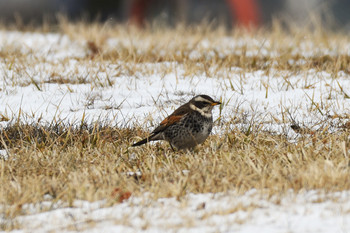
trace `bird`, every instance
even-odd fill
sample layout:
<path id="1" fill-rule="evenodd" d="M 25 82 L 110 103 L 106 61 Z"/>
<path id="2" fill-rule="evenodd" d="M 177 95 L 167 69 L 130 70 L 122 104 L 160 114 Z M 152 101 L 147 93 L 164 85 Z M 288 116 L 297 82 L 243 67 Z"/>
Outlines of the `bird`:
<path id="1" fill-rule="evenodd" d="M 147 138 L 133 144 L 132 147 L 140 146 L 151 141 L 167 140 L 174 151 L 174 147 L 179 150 L 187 149 L 191 149 L 205 141 L 211 132 L 213 124 L 212 110 L 214 106 L 222 104 L 221 102 L 213 100 L 210 96 L 202 94 L 194 97 L 188 102 L 178 108 L 170 115 L 163 120 L 151 133 Z"/>

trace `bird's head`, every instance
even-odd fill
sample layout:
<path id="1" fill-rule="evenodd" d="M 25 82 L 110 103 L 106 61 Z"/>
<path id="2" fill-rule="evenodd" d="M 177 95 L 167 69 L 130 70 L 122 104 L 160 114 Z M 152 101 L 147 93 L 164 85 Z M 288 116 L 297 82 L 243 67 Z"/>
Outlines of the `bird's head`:
<path id="1" fill-rule="evenodd" d="M 212 117 L 212 113 L 211 112 L 214 106 L 217 105 L 221 104 L 222 103 L 218 101 L 214 101 L 210 96 L 206 95 L 198 95 L 191 99 L 191 100 L 189 103 L 190 108 L 195 111 L 197 111 L 202 115 L 208 117 Z"/>

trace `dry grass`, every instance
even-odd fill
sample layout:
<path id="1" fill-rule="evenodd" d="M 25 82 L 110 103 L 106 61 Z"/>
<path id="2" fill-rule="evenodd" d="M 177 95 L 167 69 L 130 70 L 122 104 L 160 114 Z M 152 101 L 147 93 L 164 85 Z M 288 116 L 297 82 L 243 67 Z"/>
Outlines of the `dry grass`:
<path id="1" fill-rule="evenodd" d="M 54 202 L 61 200 L 70 204 L 77 198 L 91 201 L 106 199 L 111 204 L 122 201 L 130 196 L 149 192 L 154 194 L 154 198 L 163 197 L 181 197 L 187 193 L 222 192 L 233 189 L 243 192 L 254 188 L 272 194 L 282 193 L 290 189 L 322 189 L 328 191 L 345 190 L 350 188 L 350 175 L 348 154 L 349 139 L 346 125 L 335 133 L 325 131 L 300 131 L 299 126 L 293 128 L 303 135 L 295 142 L 290 142 L 285 136 L 262 130 L 258 118 L 246 129 L 235 126 L 238 117 L 219 122 L 224 133 L 212 136 L 194 151 L 172 151 L 166 143 L 158 143 L 136 148 L 129 148 L 132 142 L 148 134 L 141 128 L 122 128 L 101 122 L 74 126 L 57 123 L 49 125 L 17 123 L 10 124 L 0 131 L 0 147 L 7 150 L 9 159 L 0 159 L 0 202 L 3 206 L 0 212 L 7 220 L 26 212 L 22 207 L 25 203 L 36 203 L 44 200 L 45 194 L 49 194 Z M 68 36 L 74 41 L 85 41 L 86 57 L 77 58 L 77 62 L 96 72 L 103 70 L 105 64 L 118 64 L 117 74 L 132 75 L 136 73 L 149 74 L 156 71 L 139 65 L 143 63 L 173 62 L 184 67 L 186 78 L 202 72 L 209 77 L 226 77 L 224 72 L 234 67 L 240 67 L 243 77 L 245 72 L 261 70 L 268 74 L 272 71 L 286 71 L 291 75 L 312 69 L 329 72 L 335 80 L 339 72 L 349 73 L 350 56 L 346 55 L 323 55 L 322 50 L 342 54 L 342 46 L 349 42 L 346 35 L 318 30 L 313 31 L 290 28 L 290 32 L 283 31 L 277 23 L 272 29 L 251 32 L 240 29 L 229 31 L 202 26 L 189 28 L 180 26 L 173 29 L 158 29 L 150 28 L 142 30 L 124 26 L 76 23 L 72 24 L 62 19 L 58 31 Z M 4 63 L 14 71 L 12 75 L 4 78 L 8 85 L 35 85 L 40 89 L 42 83 L 74 84 L 81 83 L 91 83 L 96 86 L 109 86 L 114 84 L 111 79 L 99 80 L 86 78 L 77 71 L 64 76 L 56 73 L 52 67 L 50 79 L 19 79 L 23 74 L 23 67 L 33 66 L 38 59 L 45 62 L 45 66 L 59 66 L 63 71 L 69 60 L 63 60 L 56 64 L 38 56 L 34 50 L 30 56 L 13 45 L 0 48 L 0 57 L 5 59 Z M 228 53 L 220 44 L 224 39 L 236 42 Z M 306 56 L 303 52 L 313 51 L 317 47 L 321 55 Z M 110 46 L 107 42 L 109 38 L 116 38 L 117 46 Z M 174 72 L 171 67 L 163 67 L 158 73 Z M 11 229 L 9 225 L 3 224 L 0 229 Z M 10 120 L 3 116 L 2 121 Z M 327 126 L 327 121 L 322 123 Z"/>
<path id="2" fill-rule="evenodd" d="M 79 127 L 55 126 L 48 127 L 16 124 L 1 131 L 2 147 L 6 147 L 10 159 L 0 160 L 1 176 L 0 201 L 8 206 L 2 210 L 8 220 L 19 214 L 27 214 L 22 207 L 25 203 L 36 203 L 44 200 L 45 195 L 49 194 L 54 202 L 59 201 L 70 204 L 77 198 L 91 201 L 106 199 L 111 204 L 122 201 L 130 195 L 139 195 L 145 192 L 153 192 L 154 198 L 163 197 L 174 197 L 180 198 L 187 193 L 222 192 L 233 189 L 243 193 L 253 188 L 272 195 L 285 192 L 290 189 L 298 190 L 321 189 L 327 191 L 348 190 L 350 186 L 348 179 L 350 174 L 347 151 L 348 133 L 327 134 L 319 132 L 301 138 L 298 143 L 291 143 L 284 136 L 263 132 L 244 132 L 237 128 L 224 132 L 223 136 L 212 136 L 194 151 L 183 151 L 173 152 L 166 143 L 129 149 L 130 144 L 140 136 L 147 135 L 140 129 L 120 129 L 116 127 L 92 125 Z"/>

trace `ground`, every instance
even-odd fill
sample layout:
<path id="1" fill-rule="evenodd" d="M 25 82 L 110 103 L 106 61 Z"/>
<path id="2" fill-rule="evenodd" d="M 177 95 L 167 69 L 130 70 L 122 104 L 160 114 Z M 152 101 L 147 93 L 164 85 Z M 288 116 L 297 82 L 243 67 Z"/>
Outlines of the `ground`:
<path id="1" fill-rule="evenodd" d="M 257 232 L 350 232 L 350 218 L 348 138 L 349 119 L 348 115 L 350 75 L 349 39 L 346 34 L 324 31 L 316 25 L 313 30 L 291 28 L 287 31 L 277 24 L 271 28 L 252 31 L 241 29 L 227 30 L 223 28 L 194 27 L 156 28 L 139 29 L 121 25 L 70 23 L 61 18 L 59 27 L 49 31 L 45 28 L 28 29 L 20 32 L 4 26 L 0 32 L 0 121 L 0 168 L 0 230 L 18 232 L 62 232 L 66 231 L 105 232 Z M 134 148 L 129 146 L 148 134 L 165 117 L 196 94 L 207 94 L 224 103 L 213 111 L 215 127 L 210 137 L 193 151 L 173 151 L 167 143 L 154 143 Z"/>

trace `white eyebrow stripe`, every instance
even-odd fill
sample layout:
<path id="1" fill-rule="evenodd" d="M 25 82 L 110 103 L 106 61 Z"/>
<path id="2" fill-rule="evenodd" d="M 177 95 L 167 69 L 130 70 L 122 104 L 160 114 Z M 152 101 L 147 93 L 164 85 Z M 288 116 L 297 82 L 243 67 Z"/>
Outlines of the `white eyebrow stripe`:
<path id="1" fill-rule="evenodd" d="M 191 109 L 195 111 L 198 111 L 201 115 L 209 118 L 213 116 L 212 115 L 211 111 L 207 112 L 204 111 L 204 110 L 197 107 L 193 104 L 191 102 L 190 107 Z"/>

